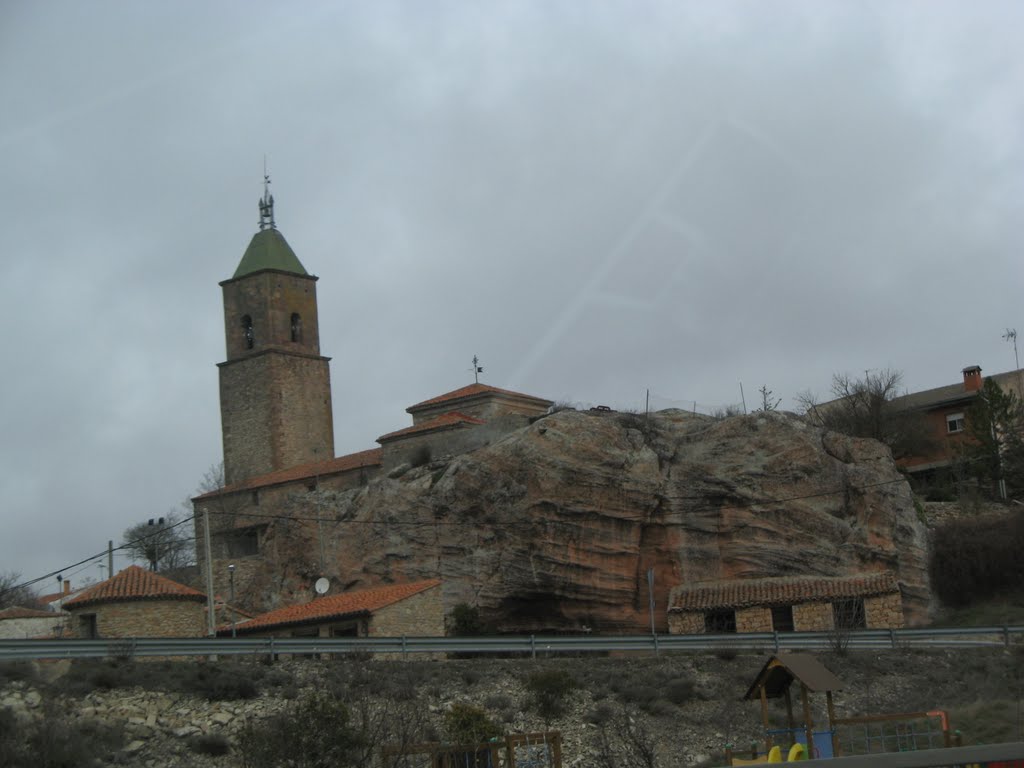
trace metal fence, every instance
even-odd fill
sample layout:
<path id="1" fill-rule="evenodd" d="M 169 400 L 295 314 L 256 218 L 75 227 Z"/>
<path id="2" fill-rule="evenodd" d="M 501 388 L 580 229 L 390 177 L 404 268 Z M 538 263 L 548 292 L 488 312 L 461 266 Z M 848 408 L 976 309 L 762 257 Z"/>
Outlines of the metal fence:
<path id="1" fill-rule="evenodd" d="M 163 657 L 225 655 L 332 654 L 461 654 L 516 655 L 530 657 L 613 652 L 659 653 L 747 651 L 765 653 L 784 651 L 875 650 L 895 650 L 921 648 L 1004 647 L 1024 641 L 1024 626 L 900 629 L 778 633 L 733 633 L 709 635 L 559 636 L 534 635 L 451 638 L 447 637 L 328 638 L 146 638 L 30 640 L 0 640 L 0 661 L 22 659 Z"/>

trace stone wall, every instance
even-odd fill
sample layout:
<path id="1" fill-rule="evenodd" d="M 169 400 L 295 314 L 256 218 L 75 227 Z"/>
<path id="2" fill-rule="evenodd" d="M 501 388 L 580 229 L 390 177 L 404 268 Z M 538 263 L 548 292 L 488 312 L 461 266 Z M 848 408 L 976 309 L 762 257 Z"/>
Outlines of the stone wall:
<path id="1" fill-rule="evenodd" d="M 901 598 L 899 594 L 890 594 L 864 598 L 866 623 L 868 628 L 900 628 L 904 626 L 904 618 Z"/>
<path id="2" fill-rule="evenodd" d="M 426 636 L 444 636 L 445 632 L 441 585 L 437 585 L 375 612 L 370 619 L 368 631 L 370 637 Z"/>
<path id="3" fill-rule="evenodd" d="M 689 612 L 671 611 L 668 616 L 668 626 L 669 634 L 702 634 L 704 631 L 704 618 L 702 613 L 696 612 Z"/>
<path id="4" fill-rule="evenodd" d="M 834 628 L 834 617 L 831 603 L 804 603 L 793 606 L 794 631 L 827 631 Z"/>
<path id="5" fill-rule="evenodd" d="M 740 609 L 736 611 L 736 618 L 737 632 L 742 633 L 769 632 L 773 631 L 771 612 L 769 608 L 763 607 L 752 607 L 750 608 Z"/>
<path id="6" fill-rule="evenodd" d="M 63 628 L 64 616 L 55 612 L 49 617 L 37 617 L 0 620 L 0 639 L 25 639 L 53 635 L 59 635 Z"/>
<path id="7" fill-rule="evenodd" d="M 219 365 L 222 432 L 224 455 L 225 481 L 229 485 L 251 477 L 302 464 L 335 458 L 328 358 L 269 350 L 253 356 L 229 361 Z"/>
<path id="8" fill-rule="evenodd" d="M 81 638 L 87 637 L 87 625 L 84 617 L 95 614 L 97 635 L 101 638 L 145 637 L 199 637 L 205 634 L 204 603 L 193 600 L 135 600 L 99 603 L 71 610 L 72 617 L 70 623 L 73 636 Z"/>

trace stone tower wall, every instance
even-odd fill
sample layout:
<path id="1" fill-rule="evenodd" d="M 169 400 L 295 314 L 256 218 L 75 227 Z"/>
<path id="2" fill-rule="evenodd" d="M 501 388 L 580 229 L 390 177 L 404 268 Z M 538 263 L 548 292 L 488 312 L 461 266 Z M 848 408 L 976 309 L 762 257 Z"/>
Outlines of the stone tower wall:
<path id="1" fill-rule="evenodd" d="M 328 360 L 322 357 L 308 357 L 269 351 L 265 353 L 220 365 L 220 386 L 225 482 L 230 485 L 250 477 L 305 463 L 334 458 L 333 427 Z"/>

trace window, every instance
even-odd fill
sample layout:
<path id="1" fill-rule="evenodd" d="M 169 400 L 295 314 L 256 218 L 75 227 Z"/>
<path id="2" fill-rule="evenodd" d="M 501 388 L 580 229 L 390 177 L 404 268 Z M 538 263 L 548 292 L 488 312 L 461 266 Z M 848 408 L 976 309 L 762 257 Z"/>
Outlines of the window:
<path id="1" fill-rule="evenodd" d="M 705 613 L 705 632 L 710 634 L 731 633 L 736 633 L 736 618 L 735 611 L 731 609 L 715 609 Z"/>
<path id="2" fill-rule="evenodd" d="M 297 313 L 292 313 L 291 318 L 291 342 L 302 342 L 302 323 L 300 315 Z"/>
<path id="3" fill-rule="evenodd" d="M 946 416 L 947 429 L 947 433 L 950 434 L 958 433 L 964 431 L 964 415 L 963 411 L 958 413 L 950 414 Z"/>
<path id="4" fill-rule="evenodd" d="M 833 602 L 833 615 L 835 628 L 845 630 L 866 628 L 866 620 L 864 603 L 862 598 L 846 598 Z"/>
<path id="5" fill-rule="evenodd" d="M 246 349 L 254 349 L 254 332 L 252 319 L 250 315 L 244 315 L 241 319 L 241 323 L 245 341 Z"/>
<path id="6" fill-rule="evenodd" d="M 225 532 L 225 548 L 227 557 L 243 557 L 259 554 L 259 526 Z"/>
<path id="7" fill-rule="evenodd" d="M 779 632 L 790 632 L 794 631 L 794 625 L 793 610 L 792 606 L 774 606 L 771 608 L 772 626 L 774 631 Z"/>

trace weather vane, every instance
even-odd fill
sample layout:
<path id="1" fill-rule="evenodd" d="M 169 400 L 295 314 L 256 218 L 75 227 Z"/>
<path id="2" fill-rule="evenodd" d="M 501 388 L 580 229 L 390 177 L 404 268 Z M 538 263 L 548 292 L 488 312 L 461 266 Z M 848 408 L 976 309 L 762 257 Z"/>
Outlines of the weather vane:
<path id="1" fill-rule="evenodd" d="M 483 372 L 484 368 L 479 365 L 480 362 L 476 354 L 472 359 L 475 383 L 479 383 L 479 374 Z"/>
<path id="2" fill-rule="evenodd" d="M 264 158 L 264 192 L 263 196 L 259 201 L 260 218 L 259 229 L 262 231 L 268 227 L 271 229 L 276 229 L 273 210 L 274 200 L 269 190 L 270 184 L 270 179 L 266 169 L 266 158 Z"/>

